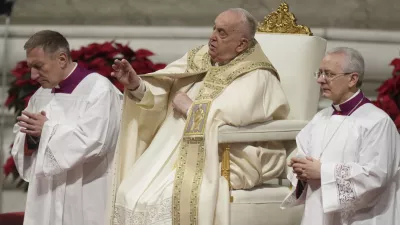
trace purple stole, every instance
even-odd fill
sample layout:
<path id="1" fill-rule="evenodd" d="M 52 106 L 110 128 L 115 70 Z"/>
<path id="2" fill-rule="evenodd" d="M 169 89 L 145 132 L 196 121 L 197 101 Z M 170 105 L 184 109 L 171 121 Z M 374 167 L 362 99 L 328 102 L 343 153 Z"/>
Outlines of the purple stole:
<path id="1" fill-rule="evenodd" d="M 88 75 L 92 72 L 82 67 L 78 64 L 73 72 L 64 80 L 59 83 L 58 88 L 54 88 L 52 89 L 52 93 L 58 93 L 71 94 L 73 91 L 82 80 Z"/>
<path id="2" fill-rule="evenodd" d="M 344 103 L 340 104 L 337 106 L 332 105 L 332 107 L 334 110 L 333 114 L 331 115 L 341 115 L 348 116 L 350 115 L 360 107 L 365 104 L 367 103 L 371 103 L 371 101 L 365 97 L 362 91 L 361 90 L 358 94 L 351 99 L 347 101 Z"/>

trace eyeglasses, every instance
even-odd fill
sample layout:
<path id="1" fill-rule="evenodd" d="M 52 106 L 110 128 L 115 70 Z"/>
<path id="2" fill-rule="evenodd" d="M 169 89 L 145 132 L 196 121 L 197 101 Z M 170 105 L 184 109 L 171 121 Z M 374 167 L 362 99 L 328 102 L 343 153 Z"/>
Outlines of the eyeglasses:
<path id="1" fill-rule="evenodd" d="M 351 74 L 351 72 L 349 73 L 334 73 L 323 71 L 317 71 L 314 73 L 314 77 L 317 79 L 322 76 L 323 79 L 326 79 L 331 81 L 332 80 L 337 78 L 337 77 Z"/>

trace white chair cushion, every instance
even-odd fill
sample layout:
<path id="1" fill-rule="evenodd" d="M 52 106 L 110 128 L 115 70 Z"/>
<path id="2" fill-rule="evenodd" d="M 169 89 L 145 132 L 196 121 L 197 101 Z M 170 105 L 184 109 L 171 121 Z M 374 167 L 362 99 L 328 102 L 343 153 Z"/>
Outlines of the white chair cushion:
<path id="1" fill-rule="evenodd" d="M 277 70 L 280 76 L 283 89 L 289 101 L 290 109 L 289 119 L 309 120 L 314 116 L 318 109 L 319 93 L 319 87 L 313 75 L 318 69 L 325 53 L 327 41 L 324 39 L 316 36 L 312 36 L 291 34 L 281 34 L 257 33 L 255 38 L 259 43 L 263 51 Z"/>
<path id="2" fill-rule="evenodd" d="M 299 206 L 292 208 L 283 210 L 279 208 L 279 204 L 231 204 L 230 225 L 300 225 L 304 208 L 303 206 Z"/>
<path id="3" fill-rule="evenodd" d="M 300 225 L 304 207 L 300 206 L 283 210 L 280 207 L 282 201 L 290 191 L 288 187 L 274 184 L 265 184 L 259 187 L 248 190 L 236 190 L 232 191 L 233 201 L 231 204 L 231 225 Z"/>
<path id="4" fill-rule="evenodd" d="M 277 184 L 264 184 L 264 185 L 256 187 L 252 189 L 246 190 L 233 190 L 232 192 L 233 200 L 232 204 L 255 203 L 261 203 L 265 204 L 278 203 L 280 204 L 283 200 L 289 193 L 290 191 L 289 187 L 285 186 L 281 186 Z"/>
<path id="5" fill-rule="evenodd" d="M 218 139 L 219 143 L 235 143 L 250 142 L 278 140 L 294 140 L 296 136 L 299 132 L 308 122 L 303 120 L 276 120 L 270 122 L 255 124 L 243 127 L 236 127 L 225 125 L 220 127 L 218 133 Z"/>

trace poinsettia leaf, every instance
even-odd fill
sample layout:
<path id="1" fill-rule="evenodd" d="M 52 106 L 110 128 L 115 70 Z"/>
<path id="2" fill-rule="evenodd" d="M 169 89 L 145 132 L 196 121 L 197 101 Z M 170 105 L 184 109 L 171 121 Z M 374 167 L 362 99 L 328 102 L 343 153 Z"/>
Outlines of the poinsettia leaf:
<path id="1" fill-rule="evenodd" d="M 29 93 L 30 95 L 30 90 L 28 90 L 32 87 L 27 87 L 29 88 L 21 89 L 17 96 L 18 100 L 19 99 L 26 97 Z"/>
<path id="2" fill-rule="evenodd" d="M 151 56 L 155 55 L 154 54 L 154 53 L 146 49 L 139 49 L 136 51 L 136 55 L 135 55 L 137 59 L 144 58 Z"/>

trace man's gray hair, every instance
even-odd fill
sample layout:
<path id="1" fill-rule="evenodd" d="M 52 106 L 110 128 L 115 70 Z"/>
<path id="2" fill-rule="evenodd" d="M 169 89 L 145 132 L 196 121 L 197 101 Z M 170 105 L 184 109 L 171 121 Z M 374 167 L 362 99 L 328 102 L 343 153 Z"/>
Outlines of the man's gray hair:
<path id="1" fill-rule="evenodd" d="M 231 8 L 227 10 L 229 11 L 236 12 L 242 16 L 243 22 L 245 22 L 248 27 L 248 37 L 250 40 L 254 39 L 257 28 L 258 23 L 254 16 L 246 10 L 242 8 Z"/>
<path id="2" fill-rule="evenodd" d="M 66 54 L 69 59 L 71 59 L 69 44 L 65 37 L 60 33 L 56 31 L 50 30 L 42 30 L 32 35 L 24 45 L 24 49 L 28 51 L 38 47 L 43 48 L 44 51 L 52 54 L 60 50 L 61 50 Z"/>
<path id="3" fill-rule="evenodd" d="M 360 76 L 356 85 L 357 87 L 361 87 L 363 81 L 365 66 L 364 59 L 360 52 L 352 48 L 346 47 L 337 47 L 328 51 L 326 54 L 344 54 L 347 58 L 346 62 L 348 63 L 346 65 L 342 65 L 343 67 L 343 72 L 347 73 L 351 73 L 355 72 Z"/>

